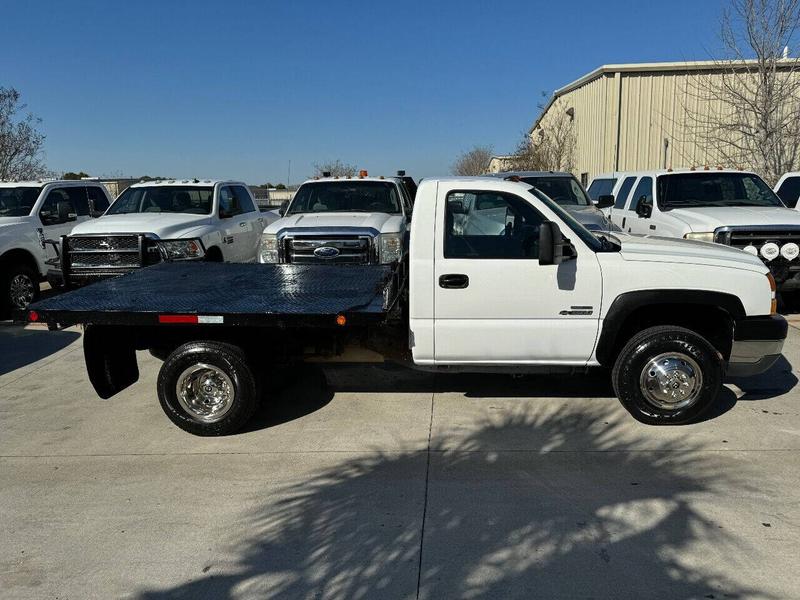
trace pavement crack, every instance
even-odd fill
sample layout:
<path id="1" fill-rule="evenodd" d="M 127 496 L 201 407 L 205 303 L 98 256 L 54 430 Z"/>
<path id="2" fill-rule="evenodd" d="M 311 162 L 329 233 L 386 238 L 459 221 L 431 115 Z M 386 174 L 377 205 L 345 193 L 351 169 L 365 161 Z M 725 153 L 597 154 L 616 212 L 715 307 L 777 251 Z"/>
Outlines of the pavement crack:
<path id="1" fill-rule="evenodd" d="M 432 427 L 434 413 L 434 403 L 435 393 L 431 393 L 431 402 L 430 417 L 426 458 L 426 467 L 424 493 L 424 498 L 420 538 L 418 570 L 416 593 L 417 600 L 420 598 L 420 592 L 422 571 L 423 557 L 424 538 L 428 501 L 431 449 Z"/>

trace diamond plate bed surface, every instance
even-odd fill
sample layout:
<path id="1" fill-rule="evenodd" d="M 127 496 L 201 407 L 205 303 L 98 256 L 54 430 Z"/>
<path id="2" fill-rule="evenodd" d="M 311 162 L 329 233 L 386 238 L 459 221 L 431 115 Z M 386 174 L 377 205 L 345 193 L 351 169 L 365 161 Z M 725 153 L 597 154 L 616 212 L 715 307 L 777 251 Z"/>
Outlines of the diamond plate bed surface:
<path id="1" fill-rule="evenodd" d="M 124 276 L 103 281 L 37 303 L 30 308 L 41 311 L 60 312 L 120 312 L 198 314 L 253 314 L 332 315 L 348 312 L 384 313 L 384 290 L 391 282 L 392 268 L 388 266 L 272 265 L 264 264 L 199 263 L 166 263 L 139 270 Z"/>

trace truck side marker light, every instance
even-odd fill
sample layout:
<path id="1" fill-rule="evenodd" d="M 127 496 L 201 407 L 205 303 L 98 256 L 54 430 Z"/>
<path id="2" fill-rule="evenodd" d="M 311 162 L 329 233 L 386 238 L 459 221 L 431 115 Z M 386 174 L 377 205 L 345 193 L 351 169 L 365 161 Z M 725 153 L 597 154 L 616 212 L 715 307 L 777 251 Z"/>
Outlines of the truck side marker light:
<path id="1" fill-rule="evenodd" d="M 346 324 L 346 319 L 345 315 L 339 314 L 336 318 L 336 324 L 339 326 L 345 326 Z"/>
<path id="2" fill-rule="evenodd" d="M 33 310 L 30 310 L 28 314 L 28 320 L 31 322 L 38 322 L 40 317 L 40 316 L 37 311 Z"/>

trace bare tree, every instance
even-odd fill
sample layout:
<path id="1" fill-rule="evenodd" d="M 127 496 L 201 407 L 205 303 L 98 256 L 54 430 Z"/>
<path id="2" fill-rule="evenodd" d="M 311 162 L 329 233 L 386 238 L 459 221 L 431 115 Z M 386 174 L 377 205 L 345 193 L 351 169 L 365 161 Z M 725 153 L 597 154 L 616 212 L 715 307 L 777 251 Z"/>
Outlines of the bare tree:
<path id="1" fill-rule="evenodd" d="M 20 94 L 16 89 L 0 87 L 0 180 L 16 180 L 33 179 L 47 175 L 47 170 L 42 160 L 42 148 L 45 136 L 36 129 L 41 120 L 30 114 L 23 115 L 19 114 L 27 107 L 20 103 Z"/>
<path id="2" fill-rule="evenodd" d="M 772 185 L 786 171 L 797 170 L 800 160 L 800 59 L 788 59 L 788 49 L 795 47 L 800 19 L 800 0 L 730 0 L 730 6 L 723 12 L 720 28 L 723 57 L 713 60 L 709 69 L 689 78 L 683 99 L 686 132 L 704 145 L 712 156 L 732 166 L 755 169 Z"/>
<path id="3" fill-rule="evenodd" d="M 355 165 L 347 164 L 338 159 L 335 160 L 322 163 L 314 163 L 314 176 L 319 177 L 323 176 L 324 173 L 328 173 L 334 177 L 354 177 L 358 169 Z"/>
<path id="4" fill-rule="evenodd" d="M 462 153 L 452 165 L 451 170 L 454 175 L 463 176 L 474 176 L 481 175 L 487 172 L 492 156 L 494 150 L 489 146 L 476 145 L 471 149 Z"/>
<path id="5" fill-rule="evenodd" d="M 575 166 L 576 140 L 571 118 L 557 106 L 554 106 L 542 120 L 529 132 L 524 133 L 514 153 L 506 162 L 514 170 L 549 171 L 572 171 Z"/>

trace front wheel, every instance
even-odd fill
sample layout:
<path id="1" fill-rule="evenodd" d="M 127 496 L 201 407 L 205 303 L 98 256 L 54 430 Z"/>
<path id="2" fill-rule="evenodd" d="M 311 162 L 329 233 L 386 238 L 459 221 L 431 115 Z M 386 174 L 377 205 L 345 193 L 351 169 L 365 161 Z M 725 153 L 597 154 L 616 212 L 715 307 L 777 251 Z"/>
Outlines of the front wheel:
<path id="1" fill-rule="evenodd" d="M 660 326 L 647 329 L 634 336 L 625 346 L 617 357 L 612 374 L 612 381 L 616 395 L 632 416 L 641 422 L 649 424 L 683 424 L 696 419 L 714 403 L 722 387 L 723 361 L 721 354 L 703 337 L 687 329 L 675 326 Z"/>
<path id="2" fill-rule="evenodd" d="M 184 344 L 172 352 L 166 359 L 159 373 L 157 385 L 159 400 L 164 411 L 173 423 L 187 432 L 202 436 L 215 436 L 232 434 L 240 430 L 253 414 L 257 406 L 258 396 L 256 380 L 241 349 L 234 345 L 212 341 L 199 341 Z"/>
<path id="3" fill-rule="evenodd" d="M 3 287 L 2 292 L 3 296 L 0 302 L 0 312 L 7 312 L 11 310 L 24 310 L 39 297 L 39 278 L 35 270 L 24 264 L 10 265 L 3 275 L 2 280 Z"/>

